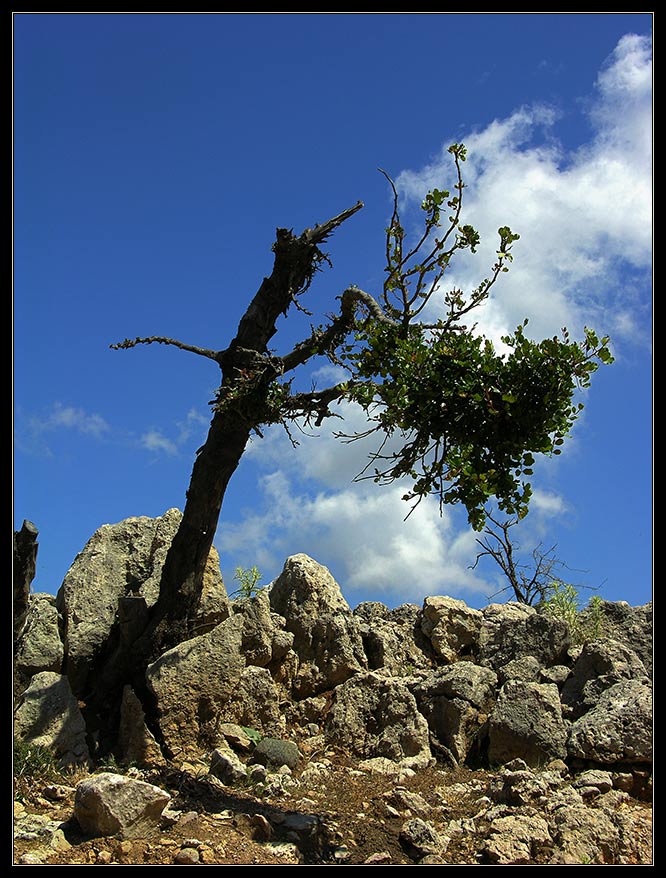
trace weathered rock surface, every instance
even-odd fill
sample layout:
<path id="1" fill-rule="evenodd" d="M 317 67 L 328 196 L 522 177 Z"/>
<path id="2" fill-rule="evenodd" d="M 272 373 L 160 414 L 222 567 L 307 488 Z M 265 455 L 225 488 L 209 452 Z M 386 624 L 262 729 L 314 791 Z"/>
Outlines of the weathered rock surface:
<path id="1" fill-rule="evenodd" d="M 413 604 L 406 604 L 391 610 L 385 605 L 379 602 L 364 602 L 355 608 L 353 612 L 360 631 L 369 670 L 379 671 L 391 676 L 403 676 L 419 670 L 429 669 L 435 666 L 436 658 L 430 642 L 421 629 L 421 608 Z"/>
<path id="2" fill-rule="evenodd" d="M 511 680 L 506 682 L 500 691 L 497 702 L 489 718 L 489 742 L 488 757 L 491 763 L 502 763 L 520 757 L 533 766 L 544 765 L 552 759 L 566 757 L 567 730 L 563 719 L 557 686 L 553 684 L 542 684 Z"/>
<path id="3" fill-rule="evenodd" d="M 294 635 L 294 650 L 298 657 L 298 665 L 292 684 L 296 698 L 304 698 L 332 688 L 346 681 L 350 677 L 367 669 L 367 662 L 359 627 L 337 584 L 328 570 L 307 556 L 300 554 L 287 559 L 283 571 L 270 588 L 270 602 L 272 609 L 286 620 L 286 629 Z"/>
<path id="4" fill-rule="evenodd" d="M 42 671 L 61 672 L 64 655 L 64 648 L 59 631 L 58 612 L 55 605 L 55 596 L 44 593 L 29 594 L 24 613 L 23 624 L 16 647 L 14 659 L 16 671 L 23 677 L 27 678 Z"/>
<path id="5" fill-rule="evenodd" d="M 130 518 L 113 525 L 104 525 L 95 532 L 69 570 L 57 595 L 57 607 L 64 622 L 66 655 L 65 670 L 75 695 L 84 693 L 92 662 L 106 645 L 117 623 L 119 604 L 122 598 L 143 598 L 147 607 L 152 606 L 158 595 L 160 577 L 166 554 L 182 518 L 180 510 L 172 509 L 159 518 L 138 517 Z M 212 550 L 206 571 L 202 598 L 197 620 L 198 630 L 205 630 L 229 615 L 228 601 L 220 573 L 217 552 Z"/>
<path id="6" fill-rule="evenodd" d="M 72 692 L 67 677 L 45 670 L 33 676 L 29 686 L 23 694 L 21 702 L 14 716 L 14 732 L 17 739 L 49 749 L 62 765 L 86 765 L 89 761 L 89 753 L 86 737 L 86 727 L 77 701 Z"/>
<path id="7" fill-rule="evenodd" d="M 497 675 L 491 670 L 466 661 L 461 661 L 430 672 L 413 689 L 420 711 L 426 718 L 430 729 L 438 743 L 446 748 L 457 763 L 464 762 L 488 718 L 497 697 Z"/>
<path id="8" fill-rule="evenodd" d="M 441 661 L 449 663 L 474 655 L 478 646 L 480 630 L 483 617 L 480 611 L 470 608 L 462 601 L 448 597 L 427 597 L 424 602 L 421 619 L 421 629 L 429 639 L 436 654 Z"/>
<path id="9" fill-rule="evenodd" d="M 182 643 L 165 653 L 148 667 L 146 673 L 147 683 L 158 705 L 158 722 L 165 746 L 172 753 L 194 753 L 206 746 L 215 747 L 218 742 L 217 726 L 225 718 L 220 713 L 240 681 L 246 665 L 242 652 L 242 643 L 244 628 L 242 616 L 233 615 L 209 632 Z"/>
<path id="10" fill-rule="evenodd" d="M 651 685 L 642 680 L 623 680 L 605 690 L 594 707 L 572 724 L 568 737 L 567 748 L 569 755 L 605 764 L 622 763 L 652 763 L 652 730 L 653 726 Z"/>
<path id="11" fill-rule="evenodd" d="M 625 644 L 610 638 L 602 638 L 585 644 L 574 664 L 571 673 L 564 684 L 561 695 L 562 704 L 566 706 L 567 714 L 571 719 L 577 719 L 597 704 L 602 693 L 607 689 L 623 680 L 650 681 L 644 664 L 637 654 Z"/>
<path id="12" fill-rule="evenodd" d="M 336 688 L 334 701 L 325 725 L 326 734 L 340 745 L 361 758 L 383 757 L 397 761 L 407 761 L 412 765 L 427 765 L 432 761 L 427 721 L 419 711 L 416 701 L 405 682 L 395 678 L 387 678 L 374 671 L 356 676 Z"/>
<path id="13" fill-rule="evenodd" d="M 158 830 L 158 820 L 172 797 L 165 791 L 153 785 L 121 775 L 105 772 L 81 781 L 77 786 L 74 807 L 74 817 L 84 833 L 94 836 L 117 836 L 121 838 L 135 838 L 149 836 Z"/>

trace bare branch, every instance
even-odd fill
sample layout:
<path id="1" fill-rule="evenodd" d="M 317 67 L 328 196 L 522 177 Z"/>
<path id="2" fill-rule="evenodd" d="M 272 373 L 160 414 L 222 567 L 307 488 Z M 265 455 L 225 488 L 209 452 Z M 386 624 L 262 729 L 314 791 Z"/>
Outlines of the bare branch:
<path id="1" fill-rule="evenodd" d="M 314 355 L 324 355 L 329 351 L 348 333 L 358 326 L 356 315 L 356 304 L 364 307 L 372 318 L 378 322 L 394 325 L 394 321 L 387 317 L 378 302 L 370 294 L 351 284 L 342 294 L 340 314 L 335 317 L 327 327 L 315 329 L 310 336 L 297 344 L 292 351 L 281 358 L 283 373 L 287 373 L 306 362 Z"/>
<path id="2" fill-rule="evenodd" d="M 156 343 L 174 346 L 180 349 L 194 353 L 219 362 L 219 358 L 220 352 L 191 345 L 167 337 L 155 336 L 150 337 L 136 338 L 133 340 L 125 339 L 123 342 L 109 345 L 111 349 L 115 350 L 132 348 L 140 344 L 149 344 Z"/>

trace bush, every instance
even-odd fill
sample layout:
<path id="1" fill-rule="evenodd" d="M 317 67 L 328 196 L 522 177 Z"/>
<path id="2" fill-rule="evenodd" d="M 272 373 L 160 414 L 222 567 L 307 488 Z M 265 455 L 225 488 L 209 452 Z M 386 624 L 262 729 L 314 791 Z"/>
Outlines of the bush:
<path id="1" fill-rule="evenodd" d="M 549 597 L 545 598 L 539 605 L 540 611 L 567 624 L 574 644 L 581 645 L 588 641 L 597 639 L 605 635 L 605 618 L 601 607 L 602 601 L 599 596 L 592 596 L 586 607 L 581 608 L 579 593 L 574 586 L 570 584 L 557 581 L 551 585 Z"/>

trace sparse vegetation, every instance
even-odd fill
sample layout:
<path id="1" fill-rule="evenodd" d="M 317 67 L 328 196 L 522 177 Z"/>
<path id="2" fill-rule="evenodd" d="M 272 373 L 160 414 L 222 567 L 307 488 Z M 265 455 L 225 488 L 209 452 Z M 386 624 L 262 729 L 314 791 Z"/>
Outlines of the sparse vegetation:
<path id="1" fill-rule="evenodd" d="M 265 586 L 258 586 L 262 578 L 262 575 L 256 566 L 246 569 L 241 567 L 237 567 L 234 575 L 234 580 L 238 582 L 239 586 L 229 597 L 233 599 L 239 598 L 244 600 L 252 597 L 264 590 Z"/>
<path id="2" fill-rule="evenodd" d="M 602 601 L 598 595 L 591 597 L 586 607 L 581 607 L 581 600 L 577 590 L 573 585 L 555 580 L 551 585 L 549 596 L 544 598 L 539 605 L 539 609 L 543 612 L 566 623 L 569 628 L 573 642 L 579 645 L 591 640 L 604 636 L 606 621 L 601 607 Z"/>

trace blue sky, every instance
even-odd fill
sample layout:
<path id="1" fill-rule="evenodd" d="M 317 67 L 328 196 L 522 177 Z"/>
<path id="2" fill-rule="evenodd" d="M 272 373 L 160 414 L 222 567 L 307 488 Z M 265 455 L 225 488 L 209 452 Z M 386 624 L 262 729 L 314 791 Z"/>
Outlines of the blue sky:
<path id="1" fill-rule="evenodd" d="M 196 449 L 204 442 L 210 414 L 207 403 L 219 382 L 216 364 L 182 351 L 157 345 L 116 352 L 108 346 L 127 337 L 162 335 L 204 347 L 224 349 L 272 261 L 271 247 L 278 225 L 300 231 L 362 200 L 366 205 L 328 241 L 333 268 L 317 277 L 306 302 L 318 321 L 335 309 L 335 298 L 350 282 L 375 293 L 383 277 L 383 234 L 392 206 L 382 167 L 396 180 L 409 219 L 428 188 L 452 183 L 446 147 L 462 140 L 468 148 L 465 220 L 480 230 L 483 245 L 476 257 L 453 265 L 449 283 L 468 289 L 487 274 L 500 224 L 520 233 L 513 266 L 479 316 L 479 329 L 495 339 L 528 316 L 533 336 L 553 335 L 565 324 L 576 336 L 586 324 L 612 337 L 616 363 L 598 373 L 564 454 L 537 466 L 533 509 L 514 536 L 524 549 L 555 544 L 574 584 L 599 587 L 602 597 L 641 605 L 652 597 L 652 127 L 651 13 L 448 14 L 237 14 L 19 13 L 14 15 L 14 353 L 14 527 L 30 518 L 41 532 L 35 590 L 55 592 L 77 553 L 100 525 L 182 507 Z M 287 556 L 303 551 L 331 569 L 352 607 L 362 600 L 420 603 L 427 594 L 448 594 L 481 608 L 502 584 L 491 564 L 472 569 L 477 545 L 462 512 L 424 502 L 406 523 L 402 490 L 354 482 L 370 448 L 340 445 L 326 427 L 294 448 L 277 427 L 252 442 L 227 493 L 216 540 L 228 586 L 236 567 L 259 566 L 266 583 L 279 573 Z M 282 353 L 310 332 L 308 317 L 296 313 L 281 323 L 275 346 Z M 358 411 L 340 409 L 351 427 L 359 424 Z M 327 379 L 325 364 L 316 363 L 320 384 Z"/>

